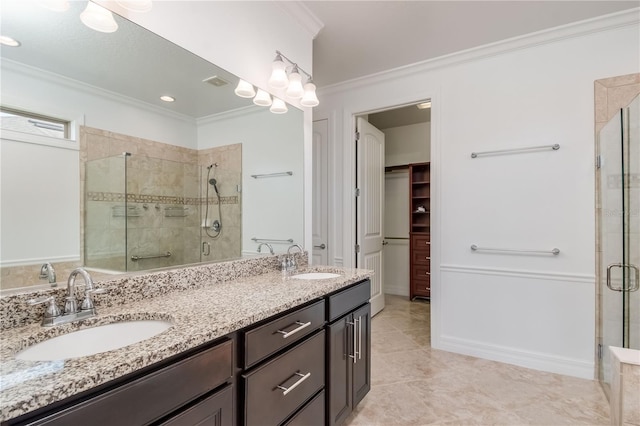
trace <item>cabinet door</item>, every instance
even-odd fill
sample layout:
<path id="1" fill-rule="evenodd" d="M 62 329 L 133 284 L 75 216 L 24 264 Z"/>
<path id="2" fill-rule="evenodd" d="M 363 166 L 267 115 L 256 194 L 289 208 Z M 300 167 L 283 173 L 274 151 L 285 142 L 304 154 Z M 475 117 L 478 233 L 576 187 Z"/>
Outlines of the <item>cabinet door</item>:
<path id="1" fill-rule="evenodd" d="M 355 351 L 356 358 L 353 361 L 353 408 L 359 403 L 369 391 L 371 386 L 370 380 L 371 374 L 371 353 L 370 349 L 371 339 L 370 318 L 371 306 L 368 304 L 353 312 L 354 326 L 356 337 L 353 342 L 356 346 Z"/>
<path id="2" fill-rule="evenodd" d="M 161 423 L 162 426 L 182 426 L 187 425 L 210 426 L 229 426 L 233 425 L 233 399 L 232 384 L 228 386 L 199 403 L 176 416 L 165 422 Z"/>
<path id="3" fill-rule="evenodd" d="M 328 392 L 328 425 L 340 425 L 352 411 L 352 360 L 350 356 L 352 353 L 353 326 L 352 325 L 353 316 L 350 314 L 328 326 L 327 342 L 328 366 L 327 383 L 326 388 Z"/>

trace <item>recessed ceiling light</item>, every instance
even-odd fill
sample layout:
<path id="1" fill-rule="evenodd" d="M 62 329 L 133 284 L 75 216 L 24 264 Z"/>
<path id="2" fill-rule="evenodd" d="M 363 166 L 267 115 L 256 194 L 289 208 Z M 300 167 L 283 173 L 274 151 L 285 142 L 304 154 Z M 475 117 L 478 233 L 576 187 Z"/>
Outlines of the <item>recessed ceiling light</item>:
<path id="1" fill-rule="evenodd" d="M 175 98 L 171 96 L 165 95 L 164 95 L 160 97 L 161 100 L 165 102 L 174 102 L 175 100 Z"/>
<path id="2" fill-rule="evenodd" d="M 427 101 L 416 105 L 418 109 L 427 109 L 431 108 L 431 101 Z"/>
<path id="3" fill-rule="evenodd" d="M 21 45 L 22 44 L 18 41 L 8 36 L 0 36 L 0 44 L 5 45 L 11 47 L 17 47 Z"/>

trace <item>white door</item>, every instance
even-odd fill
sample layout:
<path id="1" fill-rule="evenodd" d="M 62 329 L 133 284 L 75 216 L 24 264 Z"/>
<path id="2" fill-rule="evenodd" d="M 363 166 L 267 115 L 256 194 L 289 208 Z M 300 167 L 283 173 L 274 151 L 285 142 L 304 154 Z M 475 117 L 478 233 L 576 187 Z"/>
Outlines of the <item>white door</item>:
<path id="1" fill-rule="evenodd" d="M 321 265 L 328 265 L 328 249 L 327 245 L 328 237 L 328 128 L 328 120 L 313 121 L 313 174 L 312 229 L 313 250 L 312 253 L 312 264 Z"/>
<path id="2" fill-rule="evenodd" d="M 384 134 L 362 118 L 357 117 L 357 131 L 359 135 L 356 139 L 356 156 L 357 166 L 356 184 L 359 191 L 356 203 L 356 242 L 359 246 L 359 250 L 356 254 L 356 263 L 358 268 L 369 269 L 375 271 L 371 281 L 371 306 L 372 316 L 384 309 L 383 270 L 384 205 L 384 177 L 385 141 Z"/>

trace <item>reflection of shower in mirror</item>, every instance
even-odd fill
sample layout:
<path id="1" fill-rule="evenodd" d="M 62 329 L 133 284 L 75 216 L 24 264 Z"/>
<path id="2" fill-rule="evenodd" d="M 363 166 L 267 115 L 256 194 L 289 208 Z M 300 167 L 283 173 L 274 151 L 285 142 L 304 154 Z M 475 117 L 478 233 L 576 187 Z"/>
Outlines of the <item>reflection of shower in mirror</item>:
<path id="1" fill-rule="evenodd" d="M 204 225 L 205 233 L 211 238 L 216 239 L 222 234 L 221 199 L 217 184 L 217 180 L 214 178 L 210 178 L 212 169 L 218 167 L 217 162 L 207 166 L 206 190 L 205 201 L 206 205 L 205 210 L 205 216 Z M 209 224 L 209 186 L 213 186 L 217 198 L 218 212 L 218 219 L 214 219 L 210 226 Z"/>

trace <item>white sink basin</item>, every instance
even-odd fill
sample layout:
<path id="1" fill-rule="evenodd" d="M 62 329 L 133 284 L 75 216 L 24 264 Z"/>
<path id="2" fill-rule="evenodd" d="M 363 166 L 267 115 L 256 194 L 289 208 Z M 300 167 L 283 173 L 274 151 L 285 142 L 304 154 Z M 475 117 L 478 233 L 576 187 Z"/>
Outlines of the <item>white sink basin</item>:
<path id="1" fill-rule="evenodd" d="M 291 276 L 291 278 L 297 279 L 310 280 L 316 280 L 336 278 L 340 276 L 340 274 L 323 272 L 312 272 L 310 273 L 305 273 Z"/>
<path id="2" fill-rule="evenodd" d="M 16 359 L 34 361 L 53 361 L 92 355 L 117 349 L 145 340 L 161 333 L 171 327 L 171 322 L 160 320 L 142 320 L 138 321 L 126 321 L 113 323 L 80 330 L 48 339 L 33 345 L 21 351 L 16 355 Z"/>

